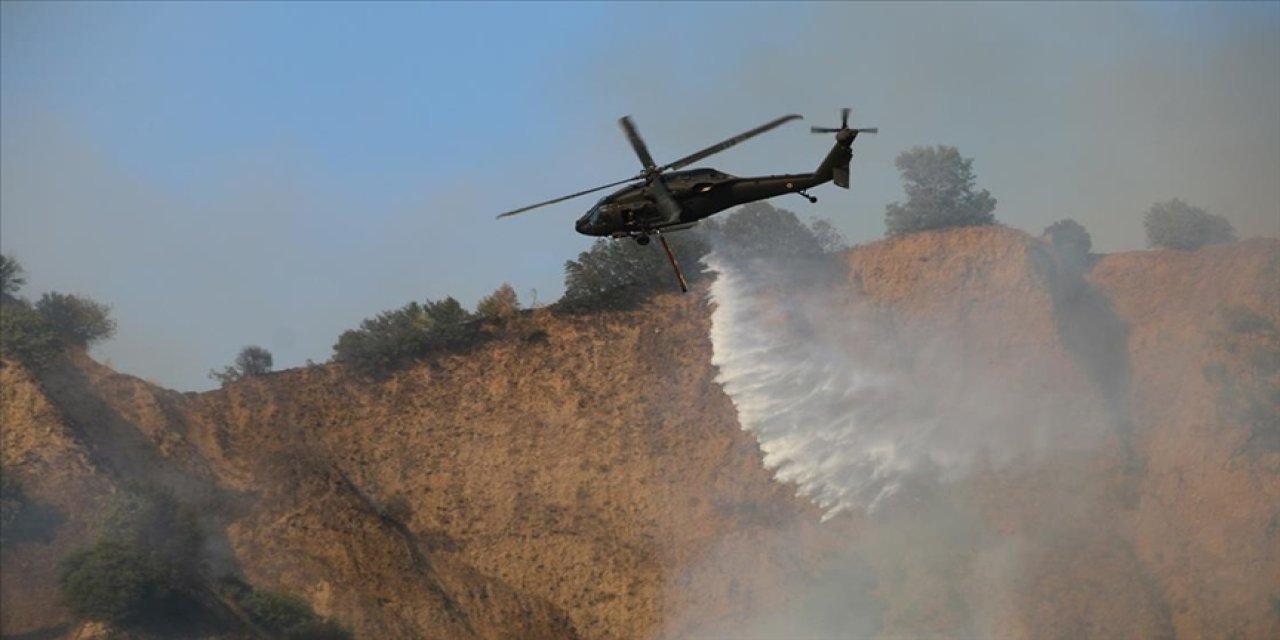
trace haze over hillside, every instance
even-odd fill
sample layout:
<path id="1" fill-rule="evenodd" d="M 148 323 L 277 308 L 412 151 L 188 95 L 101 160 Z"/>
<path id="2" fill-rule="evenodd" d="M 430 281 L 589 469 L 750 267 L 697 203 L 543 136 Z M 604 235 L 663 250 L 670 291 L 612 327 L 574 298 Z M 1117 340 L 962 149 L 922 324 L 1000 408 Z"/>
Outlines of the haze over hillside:
<path id="1" fill-rule="evenodd" d="M 0 634 L 21 637 L 70 637 L 78 628 L 58 602 L 57 561 L 99 536 L 98 508 L 130 482 L 163 486 L 200 514 L 202 574 L 212 581 L 230 574 L 259 590 L 293 593 L 363 637 L 717 638 L 722 637 L 1274 637 L 1280 633 L 1280 444 L 1274 419 L 1280 409 L 1280 239 L 1254 239 L 1184 251 L 1145 251 L 1096 256 L 1088 265 L 1065 259 L 1050 244 L 1003 226 L 927 231 L 860 246 L 831 259 L 761 262 L 718 247 L 705 259 L 712 274 L 688 295 L 658 294 L 634 309 L 591 313 L 527 312 L 538 332 L 486 324 L 493 337 L 469 351 L 435 356 L 375 382 L 331 364 L 290 369 L 197 395 L 167 391 L 74 354 L 38 374 L 11 360 L 3 365 L 3 465 L 46 517 L 40 535 L 5 543 L 0 561 Z M 242 619 L 207 602 L 209 628 L 252 635 Z"/>

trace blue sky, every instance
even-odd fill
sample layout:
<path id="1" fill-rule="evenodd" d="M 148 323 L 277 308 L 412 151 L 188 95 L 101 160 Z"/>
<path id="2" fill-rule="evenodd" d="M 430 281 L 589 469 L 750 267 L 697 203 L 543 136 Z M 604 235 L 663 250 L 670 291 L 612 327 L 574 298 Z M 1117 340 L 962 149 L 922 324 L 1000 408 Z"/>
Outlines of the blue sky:
<path id="1" fill-rule="evenodd" d="M 571 225 L 589 202 L 574 201 L 499 223 L 499 211 L 632 175 L 638 168 L 615 123 L 632 113 L 658 160 L 671 159 L 786 112 L 808 118 L 718 156 L 706 164 L 737 174 L 809 170 L 831 143 L 806 131 L 809 124 L 833 124 L 841 106 L 853 106 L 857 123 L 883 128 L 855 149 L 853 190 L 820 189 L 817 207 L 795 198 L 775 204 L 830 219 L 855 243 L 882 236 L 884 205 L 902 197 L 893 157 L 914 145 L 952 144 L 974 160 L 979 182 L 998 198 L 997 219 L 1035 233 L 1063 216 L 1084 222 L 1102 251 L 1142 247 L 1141 212 L 1153 202 L 1178 196 L 1230 218 L 1244 235 L 1280 234 L 1280 4 L 754 3 L 5 3 L 0 4 L 0 250 L 21 260 L 29 273 L 28 296 L 47 290 L 81 293 L 112 304 L 121 331 L 95 353 L 120 369 L 182 390 L 208 388 L 207 369 L 226 365 L 244 344 L 259 343 L 275 352 L 278 367 L 325 360 L 339 332 L 380 311 L 415 300 L 453 295 L 469 305 L 505 281 L 545 302 L 560 296 L 564 261 L 590 245 Z"/>

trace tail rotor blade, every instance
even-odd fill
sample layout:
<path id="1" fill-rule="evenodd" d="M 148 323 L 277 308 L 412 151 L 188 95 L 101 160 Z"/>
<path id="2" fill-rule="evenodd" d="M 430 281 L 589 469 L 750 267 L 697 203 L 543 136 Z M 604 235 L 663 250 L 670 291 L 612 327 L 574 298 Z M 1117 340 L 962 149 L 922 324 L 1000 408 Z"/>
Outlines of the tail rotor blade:
<path id="1" fill-rule="evenodd" d="M 834 128 L 818 127 L 814 126 L 816 127 L 811 127 L 811 133 L 835 133 L 841 130 Z"/>
<path id="2" fill-rule="evenodd" d="M 851 108 L 846 107 L 841 109 L 841 128 L 843 129 L 848 128 L 848 122 L 851 112 Z"/>

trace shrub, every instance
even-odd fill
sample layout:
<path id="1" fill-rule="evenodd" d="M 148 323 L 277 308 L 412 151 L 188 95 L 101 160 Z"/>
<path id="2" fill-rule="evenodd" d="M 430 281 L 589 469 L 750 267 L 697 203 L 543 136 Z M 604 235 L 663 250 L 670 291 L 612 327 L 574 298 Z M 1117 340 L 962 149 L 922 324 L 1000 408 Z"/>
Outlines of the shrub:
<path id="1" fill-rule="evenodd" d="M 893 203 L 886 206 L 887 235 L 894 236 L 932 229 L 993 224 L 996 201 L 987 190 L 975 191 L 975 177 L 972 167 L 973 160 L 961 157 L 956 147 L 916 147 L 899 155 L 895 162 L 903 178 L 907 201 L 903 204 Z"/>
<path id="2" fill-rule="evenodd" d="M 825 237 L 820 238 L 814 229 L 805 226 L 793 212 L 777 208 L 766 202 L 756 202 L 744 206 L 721 220 L 708 221 L 704 226 L 704 232 L 716 243 L 717 249 L 739 256 L 790 257 L 816 256 L 824 253 L 823 242 L 839 244 L 842 240 L 832 226 L 824 221 L 825 226 L 818 225 Z"/>
<path id="3" fill-rule="evenodd" d="M 219 381 L 223 386 L 246 378 L 265 375 L 271 371 L 273 364 L 272 354 L 265 348 L 255 345 L 251 345 L 243 348 L 238 355 L 233 366 L 226 367 L 221 373 L 211 369 L 208 377 Z"/>
<path id="4" fill-rule="evenodd" d="M 0 302 L 13 301 L 17 299 L 17 293 L 25 283 L 24 270 L 16 260 L 0 253 Z"/>
<path id="5" fill-rule="evenodd" d="M 1065 219 L 1054 222 L 1045 229 L 1044 234 L 1049 240 L 1053 247 L 1062 255 L 1078 258 L 1086 257 L 1091 250 L 1091 238 L 1084 226 L 1072 219 Z"/>
<path id="6" fill-rule="evenodd" d="M 1223 217 L 1211 214 L 1198 207 L 1192 206 L 1176 198 L 1170 201 L 1155 204 L 1145 213 L 1144 220 L 1148 247 L 1181 250 L 1192 250 L 1210 244 L 1236 241 L 1236 232 L 1230 222 Z"/>
<path id="7" fill-rule="evenodd" d="M 286 640 L 350 640 L 354 637 L 352 632 L 333 620 L 320 620 L 316 619 L 303 622 L 289 629 L 285 634 Z"/>
<path id="8" fill-rule="evenodd" d="M 33 369 L 39 369 L 51 361 L 64 350 L 65 344 L 59 334 L 44 316 L 23 299 L 0 304 L 0 355 L 18 360 Z"/>
<path id="9" fill-rule="evenodd" d="M 1270 321 L 1247 306 L 1236 304 L 1224 307 L 1220 310 L 1221 320 L 1225 329 L 1229 332 L 1235 334 L 1241 334 L 1273 332 L 1277 329 Z"/>
<path id="10" fill-rule="evenodd" d="M 384 375 L 434 351 L 462 349 L 475 343 L 479 335 L 474 319 L 454 298 L 449 297 L 437 302 L 427 301 L 425 305 L 413 302 L 399 309 L 382 313 L 374 318 L 364 320 L 359 329 L 345 331 L 334 346 L 334 360 L 351 368 L 360 374 L 377 377 Z"/>
<path id="11" fill-rule="evenodd" d="M 504 283 L 491 294 L 483 298 L 478 302 L 476 311 L 478 316 L 490 320 L 509 320 L 519 312 L 520 308 L 518 297 L 513 287 L 508 283 Z"/>
<path id="12" fill-rule="evenodd" d="M 51 292 L 43 295 L 36 305 L 36 310 L 40 312 L 63 340 L 68 344 L 80 347 L 86 347 L 113 336 L 116 328 L 115 322 L 109 317 L 110 307 L 86 298 Z"/>
<path id="13" fill-rule="evenodd" d="M 300 624 L 314 620 L 316 616 L 308 602 L 300 597 L 289 594 L 264 590 L 253 592 L 243 599 L 242 605 L 252 618 L 271 633 L 282 634 Z"/>
<path id="14" fill-rule="evenodd" d="M 65 604 L 75 615 L 92 620 L 117 623 L 143 612 L 168 593 L 164 573 L 150 556 L 131 544 L 109 540 L 74 553 L 65 560 L 60 578 L 60 587 Z"/>
<path id="15" fill-rule="evenodd" d="M 5 530 L 15 522 L 26 504 L 26 498 L 19 483 L 13 478 L 11 473 L 0 467 L 0 539 L 3 539 Z"/>
<path id="16" fill-rule="evenodd" d="M 558 306 L 571 311 L 626 308 L 632 306 L 654 292 L 675 289 L 675 277 L 661 246 L 641 246 L 629 239 L 608 240 L 600 239 L 587 251 L 580 253 L 577 260 L 567 261 L 565 265 L 565 293 Z M 666 237 L 669 245 L 687 278 L 692 281 L 702 277 L 697 265 L 710 248 L 706 239 L 697 233 L 680 233 Z"/>
<path id="17" fill-rule="evenodd" d="M 198 581 L 201 559 L 200 552 L 203 538 L 194 509 L 178 502 L 171 492 L 163 488 L 135 483 L 112 495 L 103 508 L 100 517 L 104 539 L 145 549 L 155 559 L 157 567 L 164 572 L 172 589 Z"/>

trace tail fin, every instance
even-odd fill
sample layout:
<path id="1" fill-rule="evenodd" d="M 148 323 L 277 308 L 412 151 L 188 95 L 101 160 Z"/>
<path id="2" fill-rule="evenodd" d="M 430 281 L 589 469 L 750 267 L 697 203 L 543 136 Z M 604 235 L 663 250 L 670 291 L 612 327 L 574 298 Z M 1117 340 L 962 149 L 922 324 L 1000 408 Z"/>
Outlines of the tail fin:
<path id="1" fill-rule="evenodd" d="M 849 188 L 850 180 L 850 162 L 852 154 L 850 145 L 852 141 L 852 136 L 847 141 L 839 139 L 815 172 L 818 178 L 824 180 L 830 179 L 837 187 Z"/>

